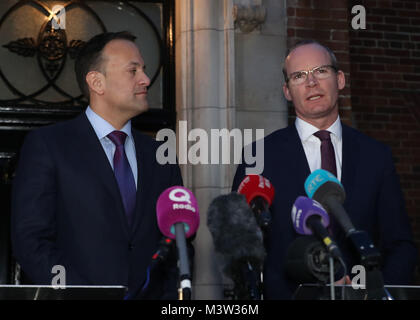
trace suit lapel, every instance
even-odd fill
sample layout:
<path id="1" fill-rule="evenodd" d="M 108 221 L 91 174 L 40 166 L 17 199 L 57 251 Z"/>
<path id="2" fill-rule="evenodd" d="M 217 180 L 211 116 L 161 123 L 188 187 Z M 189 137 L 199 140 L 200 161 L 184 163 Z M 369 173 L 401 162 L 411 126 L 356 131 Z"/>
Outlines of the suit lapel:
<path id="1" fill-rule="evenodd" d="M 121 225 L 128 239 L 129 236 L 129 229 L 122 200 L 117 182 L 114 173 L 100 142 L 94 130 L 86 116 L 83 112 L 76 121 L 77 121 L 76 129 L 74 133 L 75 149 L 79 150 L 80 159 L 81 163 L 84 163 L 88 169 L 88 172 L 92 173 L 98 181 L 101 181 L 106 191 L 114 202 L 117 203 L 120 210 L 116 213 L 120 216 Z"/>
<path id="2" fill-rule="evenodd" d="M 294 160 L 287 162 L 292 164 L 291 165 L 290 171 L 294 177 L 290 182 L 295 184 L 295 190 L 301 190 L 298 192 L 304 192 L 304 182 L 309 175 L 310 171 L 309 165 L 304 151 L 303 146 L 296 128 L 294 124 L 288 127 L 287 138 L 286 144 L 287 156 Z"/>
<path id="3" fill-rule="evenodd" d="M 287 232 L 278 236 L 284 239 L 291 237 L 288 241 L 295 237 L 292 220 L 290 212 L 297 197 L 305 195 L 304 182 L 310 172 L 309 166 L 303 148 L 301 141 L 294 124 L 276 132 L 271 141 L 271 138 L 265 146 L 266 150 L 267 172 L 267 177 L 271 179 L 276 192 L 272 209 L 273 217 L 272 224 L 280 228 L 279 230 L 287 230 Z"/>
<path id="4" fill-rule="evenodd" d="M 353 133 L 351 128 L 343 124 L 342 126 L 343 130 L 342 153 L 342 173 L 341 182 L 343 186 L 346 193 L 346 200 L 351 198 L 351 192 L 354 188 L 355 179 L 358 169 L 359 161 L 358 163 L 360 149 L 359 148 L 359 144 L 357 138 Z"/>
<path id="5" fill-rule="evenodd" d="M 152 148 L 146 146 L 146 142 L 142 136 L 137 132 L 132 130 L 135 145 L 138 171 L 137 190 L 137 197 L 134 221 L 132 231 L 132 235 L 134 235 L 139 227 L 139 226 L 144 225 L 149 226 L 154 224 L 148 220 L 154 219 L 154 215 L 148 215 L 149 209 L 154 204 L 151 203 L 153 186 L 153 161 L 150 159 L 155 159 L 155 155 Z"/>

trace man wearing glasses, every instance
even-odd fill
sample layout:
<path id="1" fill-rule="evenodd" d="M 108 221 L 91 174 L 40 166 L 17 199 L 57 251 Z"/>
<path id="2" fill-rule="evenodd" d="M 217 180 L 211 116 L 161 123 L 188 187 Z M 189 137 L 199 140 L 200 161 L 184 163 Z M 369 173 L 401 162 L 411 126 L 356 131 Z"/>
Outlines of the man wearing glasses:
<path id="1" fill-rule="evenodd" d="M 357 230 L 366 231 L 381 254 L 382 260 L 381 269 L 385 284 L 406 285 L 412 283 L 417 256 L 417 251 L 412 239 L 410 224 L 405 210 L 403 197 L 393 163 L 390 148 L 340 122 L 338 100 L 339 91 L 345 87 L 345 75 L 338 67 L 334 53 L 328 48 L 313 40 L 297 43 L 290 51 L 285 60 L 283 72 L 285 79 L 283 90 L 286 99 L 293 103 L 297 117 L 294 124 L 286 128 L 275 131 L 264 139 L 264 171 L 262 175 L 270 180 L 276 191 L 275 199 L 271 207 L 272 220 L 267 235 L 266 249 L 267 255 L 264 270 L 264 294 L 266 299 L 291 299 L 299 282 L 286 272 L 288 249 L 298 236 L 292 227 L 291 210 L 296 197 L 305 195 L 304 182 L 310 173 L 321 168 L 332 172 L 342 183 L 346 193 L 346 199 L 343 206 Z M 351 245 L 336 223 L 332 233 L 344 255 L 349 277 L 352 266 L 360 264 L 359 258 L 351 249 Z M 236 191 L 245 174 L 245 165 L 239 165 L 234 180 L 232 189 Z"/>

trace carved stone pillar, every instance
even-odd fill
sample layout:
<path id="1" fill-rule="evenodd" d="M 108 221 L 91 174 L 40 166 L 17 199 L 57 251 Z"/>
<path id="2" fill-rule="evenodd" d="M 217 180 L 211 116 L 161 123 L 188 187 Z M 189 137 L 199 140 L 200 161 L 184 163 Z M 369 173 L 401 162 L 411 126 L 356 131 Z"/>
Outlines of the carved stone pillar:
<path id="1" fill-rule="evenodd" d="M 175 38 L 176 56 L 176 101 L 178 121 L 187 121 L 188 131 L 197 128 L 204 129 L 210 138 L 210 129 L 217 129 L 226 128 L 230 131 L 235 125 L 235 97 L 234 34 L 232 10 L 233 0 L 181 0 L 176 2 L 176 34 Z M 191 189 L 196 196 L 199 206 L 201 223 L 195 241 L 196 257 L 194 263 L 195 267 L 193 283 L 193 295 L 195 299 L 223 299 L 223 289 L 222 280 L 213 249 L 213 241 L 207 227 L 207 210 L 210 203 L 216 196 L 229 191 L 235 169 L 235 165 L 201 164 L 181 164 L 185 186 Z M 187 148 L 195 143 L 189 143 Z M 178 139 L 184 139 L 178 135 Z M 183 142 L 179 140 L 178 145 Z"/>
<path id="2" fill-rule="evenodd" d="M 272 0 L 264 0 L 264 8 L 260 0 L 176 0 L 176 30 L 175 34 L 176 66 L 176 104 L 178 121 L 187 121 L 187 131 L 197 128 L 204 129 L 210 138 L 210 129 L 254 129 L 264 128 L 266 134 L 287 125 L 287 108 L 281 89 L 282 83 L 282 59 L 286 46 L 286 30 L 285 26 L 286 12 L 284 1 Z M 192 190 L 198 201 L 200 213 L 200 226 L 194 242 L 196 253 L 194 264 L 193 299 L 223 299 L 223 287 L 227 280 L 221 274 L 221 263 L 217 260 L 213 247 L 213 240 L 207 227 L 207 210 L 212 200 L 219 195 L 229 193 L 236 168 L 235 164 L 227 165 L 220 164 L 194 165 L 188 163 L 181 166 L 185 186 Z M 179 134 L 181 130 L 177 126 L 177 138 L 185 141 Z M 192 146 L 193 142 L 184 147 Z"/>
<path id="3" fill-rule="evenodd" d="M 235 4 L 233 8 L 233 12 L 235 29 L 239 29 L 242 33 L 247 33 L 251 32 L 256 29 L 260 29 L 262 24 L 265 22 L 266 16 L 266 8 L 262 5 L 251 5 Z"/>

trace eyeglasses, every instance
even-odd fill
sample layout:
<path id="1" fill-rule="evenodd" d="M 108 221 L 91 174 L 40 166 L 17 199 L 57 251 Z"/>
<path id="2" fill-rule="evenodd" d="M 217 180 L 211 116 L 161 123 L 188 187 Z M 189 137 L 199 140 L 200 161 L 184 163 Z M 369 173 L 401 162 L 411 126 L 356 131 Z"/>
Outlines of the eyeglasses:
<path id="1" fill-rule="evenodd" d="M 300 85 L 306 82 L 309 73 L 311 73 L 317 80 L 321 80 L 329 78 L 333 73 L 333 72 L 337 72 L 337 68 L 335 66 L 331 65 L 325 65 L 317 67 L 316 67 L 311 70 L 304 70 L 291 73 L 290 76 L 288 76 L 286 80 L 289 84 L 289 82 L 293 85 Z"/>

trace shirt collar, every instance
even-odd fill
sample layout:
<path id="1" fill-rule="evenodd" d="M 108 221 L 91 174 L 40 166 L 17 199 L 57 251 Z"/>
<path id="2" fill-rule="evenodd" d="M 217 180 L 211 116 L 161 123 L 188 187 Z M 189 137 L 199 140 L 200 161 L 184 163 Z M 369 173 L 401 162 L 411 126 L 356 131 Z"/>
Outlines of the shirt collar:
<path id="1" fill-rule="evenodd" d="M 99 140 L 102 139 L 107 136 L 111 132 L 116 130 L 112 125 L 101 117 L 96 113 L 88 106 L 85 112 L 87 117 L 91 124 Z M 131 128 L 131 120 L 129 120 L 120 131 L 122 131 L 128 135 L 126 136 L 132 137 Z"/>
<path id="2" fill-rule="evenodd" d="M 305 141 L 309 139 L 316 132 L 320 130 L 316 127 L 301 119 L 297 117 L 296 116 L 295 125 L 297 130 L 301 141 Z M 338 140 L 341 140 L 342 136 L 342 127 L 340 117 L 338 116 L 335 122 L 328 128 L 326 130 L 331 132 L 334 136 L 335 135 Z"/>

